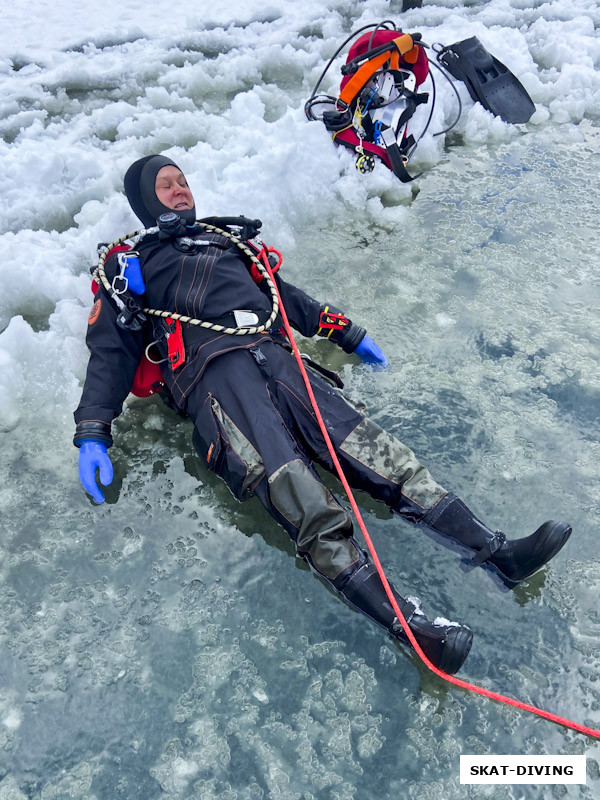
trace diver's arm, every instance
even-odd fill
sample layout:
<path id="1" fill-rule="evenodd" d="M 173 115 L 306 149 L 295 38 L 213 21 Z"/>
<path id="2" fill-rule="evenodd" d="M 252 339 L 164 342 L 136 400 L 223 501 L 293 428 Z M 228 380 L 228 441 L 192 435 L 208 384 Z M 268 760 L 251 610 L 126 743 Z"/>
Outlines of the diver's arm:
<path id="1" fill-rule="evenodd" d="M 353 323 L 338 310 L 329 304 L 322 304 L 294 285 L 285 281 L 277 274 L 275 278 L 290 324 L 304 336 L 311 337 L 317 335 L 326 337 L 343 348 L 347 352 L 352 352 L 360 342 L 366 333 L 365 329 Z M 338 316 L 335 329 L 327 326 L 326 318 L 328 314 L 333 320 L 333 314 Z"/>
<path id="2" fill-rule="evenodd" d="M 142 330 L 135 331 L 121 329 L 116 322 L 118 311 L 109 298 L 102 290 L 97 294 L 89 319 L 86 342 L 91 352 L 86 377 L 80 403 L 74 415 L 77 425 L 86 422 L 104 423 L 110 429 L 111 421 L 121 413 L 123 403 L 130 391 L 136 371 L 143 354 L 144 342 Z"/>
<path id="3" fill-rule="evenodd" d="M 367 334 L 366 329 L 354 323 L 337 308 L 329 304 L 323 305 L 292 284 L 288 283 L 276 275 L 275 277 L 291 326 L 308 338 L 316 335 L 328 338 L 348 353 L 355 353 L 365 362 L 381 368 L 387 367 L 388 362 L 383 352 Z"/>
<path id="4" fill-rule="evenodd" d="M 98 504 L 104 502 L 104 495 L 96 482 L 96 472 L 99 472 L 100 483 L 105 486 L 112 482 L 114 470 L 106 449 L 112 446 L 111 421 L 121 413 L 123 403 L 129 391 L 144 348 L 142 331 L 123 330 L 116 323 L 117 311 L 106 293 L 101 290 L 97 294 L 89 317 L 86 341 L 91 351 L 81 401 L 75 413 L 76 431 L 73 442 L 79 449 L 79 477 L 84 488 Z"/>

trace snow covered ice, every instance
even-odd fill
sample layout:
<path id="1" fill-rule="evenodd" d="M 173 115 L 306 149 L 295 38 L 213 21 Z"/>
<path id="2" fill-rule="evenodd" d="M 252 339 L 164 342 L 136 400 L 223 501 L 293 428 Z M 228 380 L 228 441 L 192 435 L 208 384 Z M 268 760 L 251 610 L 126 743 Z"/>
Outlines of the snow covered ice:
<path id="1" fill-rule="evenodd" d="M 518 797 L 595 797 L 600 778 L 598 745 L 558 727 L 448 687 L 324 589 L 294 557 L 292 545 L 254 501 L 240 505 L 195 460 L 189 427 L 154 400 L 131 403 L 115 424 L 115 482 L 103 507 L 93 507 L 78 484 L 72 420 L 87 365 L 85 334 L 96 245 L 139 228 L 121 191 L 124 171 L 139 156 L 162 151 L 180 164 L 189 179 L 199 216 L 242 213 L 263 220 L 263 238 L 284 251 L 284 274 L 316 297 L 336 303 L 367 328 L 391 362 L 387 373 L 373 373 L 325 342 L 303 342 L 303 349 L 343 374 L 350 399 L 366 404 L 372 417 L 412 447 L 440 482 L 464 498 L 488 522 L 514 536 L 532 532 L 545 518 L 569 519 L 575 531 L 563 554 L 516 592 L 503 595 L 481 569 L 463 573 L 458 557 L 365 498 L 359 499 L 382 561 L 399 590 L 419 596 L 426 613 L 470 624 L 475 638 L 464 676 L 585 724 L 599 727 L 600 587 L 600 292 L 598 235 L 600 112 L 600 10 L 593 0 L 434 0 L 404 13 L 396 0 L 242 0 L 168 6 L 155 0 L 89 3 L 5 0 L 0 37 L 0 616 L 0 800 L 204 798 L 298 800 L 477 797 L 458 785 L 460 753 L 586 753 L 589 785 L 545 793 L 522 786 Z M 305 121 L 303 106 L 328 59 L 353 29 L 385 19 L 443 45 L 474 35 L 518 76 L 537 107 L 528 125 L 510 126 L 473 103 L 462 85 L 463 115 L 451 134 L 433 137 L 456 118 L 456 96 L 440 78 L 434 117 L 411 166 L 423 175 L 405 186 L 380 164 L 369 176 L 358 173 L 351 153 L 335 147 L 321 123 Z M 343 53 L 330 71 L 323 91 L 336 91 Z M 487 787 L 486 797 L 517 797 L 504 787 Z"/>

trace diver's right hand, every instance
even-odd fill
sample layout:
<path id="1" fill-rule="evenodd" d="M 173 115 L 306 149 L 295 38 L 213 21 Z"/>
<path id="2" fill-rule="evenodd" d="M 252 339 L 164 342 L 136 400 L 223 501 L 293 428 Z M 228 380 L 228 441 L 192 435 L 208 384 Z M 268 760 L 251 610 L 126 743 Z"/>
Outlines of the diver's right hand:
<path id="1" fill-rule="evenodd" d="M 97 485 L 96 478 L 96 470 L 99 470 L 100 483 L 104 486 L 108 486 L 113 481 L 113 467 L 107 452 L 107 447 L 105 443 L 93 440 L 84 440 L 79 447 L 79 477 L 84 488 L 98 504 L 105 501 L 104 495 Z"/>

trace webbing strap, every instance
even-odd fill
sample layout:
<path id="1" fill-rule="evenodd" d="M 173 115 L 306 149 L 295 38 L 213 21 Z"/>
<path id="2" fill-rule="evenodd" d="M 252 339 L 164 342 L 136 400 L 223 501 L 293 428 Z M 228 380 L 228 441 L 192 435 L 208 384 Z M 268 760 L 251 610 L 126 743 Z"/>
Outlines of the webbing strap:
<path id="1" fill-rule="evenodd" d="M 412 36 L 408 34 L 403 34 L 403 35 L 392 40 L 397 49 L 399 54 L 409 63 L 416 63 L 418 55 L 418 47 L 414 43 Z"/>
<path id="2" fill-rule="evenodd" d="M 340 94 L 340 100 L 350 105 L 357 95 L 371 78 L 390 57 L 390 51 L 387 51 L 368 61 L 360 67 L 345 85 Z"/>
<path id="3" fill-rule="evenodd" d="M 412 36 L 408 34 L 404 34 L 390 41 L 385 51 L 367 60 L 353 75 L 340 92 L 340 100 L 350 105 L 357 95 L 380 67 L 387 61 L 391 61 L 391 68 L 397 70 L 400 66 L 399 60 L 400 56 L 409 64 L 416 63 L 418 56 L 418 46 L 414 44 Z"/>
<path id="4" fill-rule="evenodd" d="M 391 129 L 386 129 L 382 134 L 382 138 L 390 164 L 394 173 L 404 184 L 412 181 L 415 178 L 409 174 L 405 166 L 405 162 L 396 138 Z"/>

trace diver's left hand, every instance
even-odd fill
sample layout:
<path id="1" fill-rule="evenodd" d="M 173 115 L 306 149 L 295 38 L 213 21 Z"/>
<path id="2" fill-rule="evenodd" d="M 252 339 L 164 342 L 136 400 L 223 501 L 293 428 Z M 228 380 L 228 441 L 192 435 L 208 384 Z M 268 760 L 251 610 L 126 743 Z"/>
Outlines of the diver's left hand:
<path id="1" fill-rule="evenodd" d="M 370 364 L 375 367 L 382 370 L 388 367 L 388 363 L 387 358 L 383 352 L 371 338 L 366 334 L 354 351 L 364 362 Z"/>

